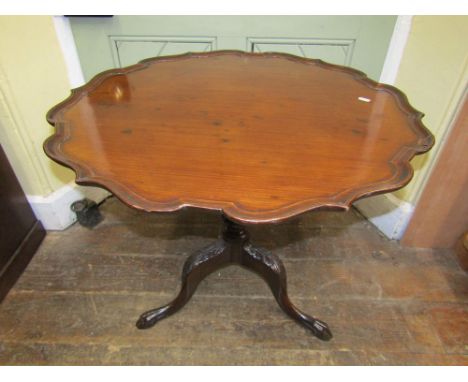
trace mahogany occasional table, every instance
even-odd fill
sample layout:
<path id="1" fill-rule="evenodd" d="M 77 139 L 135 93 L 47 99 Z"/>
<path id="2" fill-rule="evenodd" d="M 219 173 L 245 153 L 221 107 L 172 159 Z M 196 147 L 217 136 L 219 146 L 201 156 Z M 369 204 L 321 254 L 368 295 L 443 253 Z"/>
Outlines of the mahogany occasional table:
<path id="1" fill-rule="evenodd" d="M 138 329 L 148 328 L 183 307 L 194 293 L 200 281 L 213 271 L 230 264 L 239 264 L 257 273 L 265 279 L 282 310 L 322 340 L 330 340 L 333 334 L 325 323 L 298 310 L 288 298 L 285 268 L 278 257 L 250 243 L 245 224 L 276 223 L 308 211 L 320 208 L 348 210 L 355 199 L 399 189 L 410 181 L 413 171 L 409 163 L 412 156 L 428 151 L 433 144 L 434 138 L 421 122 L 422 114 L 410 106 L 405 95 L 394 87 L 374 82 L 357 70 L 279 53 L 254 54 L 237 51 L 219 51 L 148 59 L 133 66 L 110 70 L 97 75 L 85 85 L 73 90 L 70 97 L 50 110 L 46 118 L 57 130 L 43 145 L 48 157 L 76 171 L 76 183 L 104 187 L 129 206 L 149 212 L 167 212 L 189 207 L 217 210 L 222 214 L 223 230 L 219 240 L 190 256 L 183 267 L 181 293 L 169 304 L 142 314 L 137 323 Z"/>

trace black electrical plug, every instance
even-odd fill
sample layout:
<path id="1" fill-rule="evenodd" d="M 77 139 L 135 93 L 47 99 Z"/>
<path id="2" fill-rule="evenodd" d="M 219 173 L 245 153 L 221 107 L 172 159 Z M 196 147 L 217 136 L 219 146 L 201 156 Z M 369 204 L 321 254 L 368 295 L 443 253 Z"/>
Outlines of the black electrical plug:
<path id="1" fill-rule="evenodd" d="M 95 202 L 91 200 L 84 198 L 86 199 L 78 200 L 71 204 L 71 210 L 76 213 L 77 219 L 80 225 L 90 228 L 92 228 L 99 224 L 103 219 L 103 218 L 99 210 L 99 205 Z"/>

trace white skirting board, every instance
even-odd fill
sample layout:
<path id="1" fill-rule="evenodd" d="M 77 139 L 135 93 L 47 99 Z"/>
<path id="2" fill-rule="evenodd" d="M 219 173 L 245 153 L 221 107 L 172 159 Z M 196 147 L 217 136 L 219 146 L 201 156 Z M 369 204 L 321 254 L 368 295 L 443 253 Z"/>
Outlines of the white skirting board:
<path id="1" fill-rule="evenodd" d="M 390 194 L 386 195 L 379 195 L 371 197 L 355 202 L 354 205 L 359 211 L 389 239 L 397 240 L 401 239 L 405 231 L 414 211 L 414 205 L 399 199 Z"/>
<path id="2" fill-rule="evenodd" d="M 84 187 L 71 183 L 66 185 L 49 195 L 45 196 L 28 195 L 27 198 L 38 220 L 40 220 L 46 230 L 64 230 L 76 221 L 76 214 L 72 212 L 70 207 L 73 202 L 86 198 L 90 199 L 98 203 L 111 193 L 103 189 L 94 187 Z"/>

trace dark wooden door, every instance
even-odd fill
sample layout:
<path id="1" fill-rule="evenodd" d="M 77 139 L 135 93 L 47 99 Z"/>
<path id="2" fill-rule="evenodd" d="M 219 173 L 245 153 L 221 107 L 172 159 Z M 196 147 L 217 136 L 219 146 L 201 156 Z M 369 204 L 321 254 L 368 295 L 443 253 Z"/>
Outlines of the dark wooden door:
<path id="1" fill-rule="evenodd" d="M 12 169 L 2 148 L 0 146 L 0 300 L 1 302 L 22 273 L 39 246 L 45 235 L 45 231 L 40 221 L 37 220 Z"/>

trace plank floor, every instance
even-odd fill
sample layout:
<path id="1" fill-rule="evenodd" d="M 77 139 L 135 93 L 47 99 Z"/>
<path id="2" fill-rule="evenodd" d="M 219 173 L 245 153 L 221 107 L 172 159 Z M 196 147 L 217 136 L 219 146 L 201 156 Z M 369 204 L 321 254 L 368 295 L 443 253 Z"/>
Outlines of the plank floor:
<path id="1" fill-rule="evenodd" d="M 354 210 L 347 212 L 311 212 L 287 223 L 250 227 L 252 242 L 279 255 L 286 266 L 290 299 L 301 309 L 327 322 L 333 331 L 334 340 L 322 343 L 285 315 L 277 305 L 266 284 L 254 274 L 239 267 L 231 266 L 211 275 L 201 283 L 195 295 L 183 310 L 148 330 L 137 330 L 134 325 L 140 313 L 169 302 L 178 293 L 180 272 L 184 261 L 191 252 L 212 242 L 218 235 L 220 219 L 217 213 L 189 210 L 168 214 L 148 214 L 133 210 L 112 197 L 100 207 L 106 219 L 92 231 L 76 224 L 65 231 L 49 233 L 25 272 L 0 307 L 0 365 L 468 365 L 468 276 L 458 265 L 452 252 L 443 250 L 405 249 L 386 239 Z"/>

